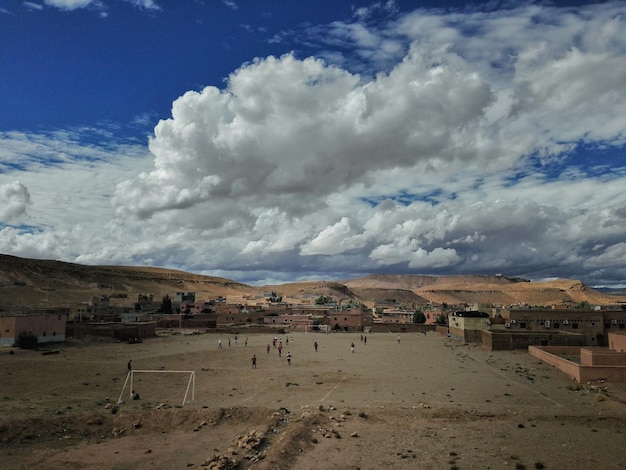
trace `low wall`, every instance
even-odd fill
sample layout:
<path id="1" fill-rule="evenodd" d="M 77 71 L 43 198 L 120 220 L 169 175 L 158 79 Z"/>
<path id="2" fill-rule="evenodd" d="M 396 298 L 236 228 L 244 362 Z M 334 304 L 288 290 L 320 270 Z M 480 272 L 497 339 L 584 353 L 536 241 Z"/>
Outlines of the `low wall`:
<path id="1" fill-rule="evenodd" d="M 626 382 L 626 366 L 580 366 L 580 377 L 579 382 L 587 382 L 603 380 L 610 382 Z"/>
<path id="2" fill-rule="evenodd" d="M 610 349 L 621 352 L 626 352 L 626 332 L 613 332 L 608 334 L 609 341 L 609 345 Z"/>
<path id="3" fill-rule="evenodd" d="M 419 332 L 423 333 L 431 331 L 435 331 L 435 325 L 421 324 L 407 323 L 409 324 L 393 324 L 379 323 L 375 323 L 371 325 L 370 330 L 371 332 L 380 333 L 386 332 L 397 333 L 410 333 Z"/>
<path id="4" fill-rule="evenodd" d="M 600 366 L 626 366 L 626 353 L 608 350 L 605 348 L 584 348 L 580 350 L 581 365 Z"/>
<path id="5" fill-rule="evenodd" d="M 610 382 L 626 382 L 626 366 L 590 365 L 582 365 L 559 356 L 560 355 L 574 356 L 580 354 L 582 348 L 572 347 L 552 347 L 530 346 L 528 349 L 529 354 L 537 358 L 546 363 L 554 366 L 569 376 L 573 378 L 579 383 L 603 380 Z"/>
<path id="6" fill-rule="evenodd" d="M 569 376 L 575 379 L 580 383 L 580 377 L 579 364 L 573 362 L 565 358 L 559 356 L 559 354 L 574 355 L 579 354 L 580 348 L 576 347 L 551 347 L 529 346 L 528 351 L 530 355 L 539 359 L 544 362 L 557 368 Z"/>
<path id="7" fill-rule="evenodd" d="M 67 328 L 67 336 L 83 337 L 84 336 L 97 336 L 113 338 L 124 341 L 130 338 L 143 338 L 156 336 L 156 322 L 148 322 L 126 323 L 112 322 L 114 323 L 102 323 L 74 324 L 68 323 Z"/>

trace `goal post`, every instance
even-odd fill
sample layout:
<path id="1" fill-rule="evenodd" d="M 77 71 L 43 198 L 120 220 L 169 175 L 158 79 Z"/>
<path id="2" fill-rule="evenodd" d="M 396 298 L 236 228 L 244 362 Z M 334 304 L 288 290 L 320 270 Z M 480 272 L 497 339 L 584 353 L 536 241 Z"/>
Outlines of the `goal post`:
<path id="1" fill-rule="evenodd" d="M 139 373 L 171 374 L 189 374 L 189 379 L 188 379 L 184 395 L 182 401 L 181 406 L 184 406 L 187 400 L 191 391 L 191 401 L 195 400 L 195 371 L 179 371 L 157 370 L 132 370 L 128 372 L 117 403 L 119 404 L 123 403 L 122 398 L 127 387 L 129 384 L 129 399 L 132 399 L 134 374 Z"/>
<path id="2" fill-rule="evenodd" d="M 305 334 L 308 334 L 309 332 L 316 333 L 322 333 L 329 334 L 330 330 L 330 326 L 328 325 L 312 325 L 309 324 L 305 325 Z"/>

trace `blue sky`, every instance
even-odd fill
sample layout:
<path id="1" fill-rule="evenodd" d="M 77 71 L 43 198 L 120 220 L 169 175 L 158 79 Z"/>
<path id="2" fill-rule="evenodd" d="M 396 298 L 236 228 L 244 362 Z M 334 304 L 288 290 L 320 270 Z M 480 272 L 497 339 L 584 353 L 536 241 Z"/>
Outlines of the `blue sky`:
<path id="1" fill-rule="evenodd" d="M 148 265 L 175 268 L 257 284 L 309 279 L 342 279 L 376 272 L 434 274 L 496 273 L 533 279 L 574 278 L 593 286 L 626 285 L 626 4 L 622 2 L 443 2 L 395 1 L 45 0 L 0 2 L 0 253 L 89 264 Z"/>

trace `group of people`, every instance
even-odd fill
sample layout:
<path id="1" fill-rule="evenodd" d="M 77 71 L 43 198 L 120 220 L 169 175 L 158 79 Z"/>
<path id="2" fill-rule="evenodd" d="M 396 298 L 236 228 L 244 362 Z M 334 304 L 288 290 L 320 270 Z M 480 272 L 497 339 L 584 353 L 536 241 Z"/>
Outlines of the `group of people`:
<path id="1" fill-rule="evenodd" d="M 218 340 L 218 349 L 223 349 L 222 343 L 222 339 L 220 337 Z M 238 337 L 236 334 L 234 337 L 234 342 L 236 346 L 238 343 Z M 248 338 L 245 338 L 244 342 L 244 346 L 247 347 L 248 345 Z M 231 339 L 229 336 L 228 341 L 228 346 L 231 347 Z"/>
<path id="2" fill-rule="evenodd" d="M 252 363 L 252 368 L 255 369 L 257 368 L 257 359 L 256 355 L 253 355 L 251 359 Z M 286 356 L 288 364 L 289 366 L 291 363 L 292 356 L 291 352 L 287 352 Z M 279 357 L 281 357 L 282 346 L 278 347 L 279 353 Z M 267 348 L 267 350 L 268 355 L 270 351 L 270 345 L 268 344 L 266 350 Z"/>
<path id="3" fill-rule="evenodd" d="M 266 346 L 266 351 L 268 355 L 270 354 L 272 347 L 278 351 L 278 356 L 282 358 L 282 348 L 283 350 L 282 340 L 277 337 L 273 337 L 272 344 L 268 343 Z M 252 363 L 252 368 L 257 369 L 257 358 L 254 354 L 251 359 Z M 286 357 L 289 366 L 291 363 L 292 356 L 291 352 L 287 352 Z M 315 352 L 318 352 L 319 344 L 317 340 L 313 340 L 313 344 Z M 360 339 L 362 343 L 367 344 L 367 336 L 361 335 Z M 355 343 L 351 341 L 351 352 L 355 354 Z M 286 342 L 289 343 L 289 337 L 287 337 Z M 398 343 L 400 340 L 398 335 L 398 337 Z M 293 337 L 291 341 L 293 345 Z"/>
<path id="4" fill-rule="evenodd" d="M 268 356 L 273 348 L 278 351 L 278 356 L 282 358 L 283 344 L 283 340 L 275 336 L 272 341 L 271 346 L 269 342 L 265 348 Z M 257 357 L 255 353 L 251 358 L 252 368 L 255 369 L 257 368 Z M 285 341 L 286 344 L 292 343 L 291 344 L 295 343 L 293 337 L 286 336 Z M 288 365 L 291 365 L 292 353 L 288 351 L 286 357 Z M 318 348 L 318 341 L 314 341 L 314 346 L 316 352 Z M 247 344 L 247 337 L 246 339 L 246 346 Z"/>

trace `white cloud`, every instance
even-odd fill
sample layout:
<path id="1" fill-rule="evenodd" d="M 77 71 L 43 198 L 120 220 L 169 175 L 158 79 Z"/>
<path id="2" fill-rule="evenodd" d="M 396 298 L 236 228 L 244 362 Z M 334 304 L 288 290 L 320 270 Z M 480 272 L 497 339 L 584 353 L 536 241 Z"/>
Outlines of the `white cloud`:
<path id="1" fill-rule="evenodd" d="M 44 4 L 61 10 L 70 11 L 91 7 L 101 10 L 106 9 L 102 1 L 103 0 L 44 0 Z M 161 8 L 155 0 L 123 0 L 140 9 L 156 11 L 161 10 Z M 30 2 L 25 2 L 32 8 L 36 7 Z"/>
<path id="2" fill-rule="evenodd" d="M 292 55 L 257 60 L 232 73 L 224 90 L 211 87 L 184 95 L 173 104 L 172 118 L 158 123 L 150 147 L 155 157 L 155 169 L 120 185 L 114 200 L 118 213 L 135 214 L 147 221 L 158 213 L 173 221 L 190 220 L 179 211 L 202 214 L 213 222 L 191 223 L 187 230 L 208 230 L 215 238 L 228 237 L 219 247 L 230 254 L 205 262 L 216 266 L 228 256 L 233 268 L 266 263 L 272 252 L 287 269 L 327 264 L 349 270 L 345 263 L 357 263 L 365 270 L 385 265 L 400 269 L 450 269 L 471 271 L 504 268 L 521 272 L 547 269 L 546 264 L 562 264 L 573 273 L 581 272 L 590 240 L 603 241 L 610 251 L 625 224 L 619 208 L 626 204 L 620 188 L 625 179 L 617 174 L 601 179 L 579 174 L 562 181 L 547 181 L 528 157 L 536 154 L 547 165 L 563 160 L 563 154 L 582 140 L 620 144 L 624 135 L 624 44 L 617 37 L 602 40 L 613 47 L 601 52 L 585 47 L 585 21 L 600 21 L 595 17 L 552 29 L 560 43 L 541 48 L 526 38 L 537 27 L 527 18 L 544 10 L 530 9 L 516 18 L 482 16 L 484 35 L 465 43 L 464 32 L 444 17 L 414 15 L 401 23 L 405 33 L 412 18 L 422 35 L 438 29 L 428 42 L 415 41 L 401 62 L 387 73 L 367 79 L 315 59 L 298 60 Z M 375 33 L 356 25 L 344 31 L 366 49 L 378 44 Z M 407 191 L 405 204 L 390 202 L 374 207 L 364 201 L 397 196 Z M 505 27 L 519 33 L 503 42 L 490 42 L 504 35 Z M 494 68 L 492 58 L 508 58 L 508 62 Z M 332 25 L 338 38 L 340 24 Z M 597 70 L 607 71 L 600 79 Z M 601 8 L 597 16 L 607 17 Z"/>
<path id="3" fill-rule="evenodd" d="M 569 166 L 572 151 L 584 144 L 611 150 L 626 145 L 626 44 L 623 3 L 606 3 L 576 10 L 529 6 L 499 12 L 451 14 L 421 10 L 375 28 L 368 24 L 335 23 L 308 32 L 307 40 L 326 29 L 323 55 L 335 65 L 313 57 L 300 60 L 294 54 L 256 59 L 232 72 L 223 90 L 213 86 L 186 93 L 173 102 L 171 118 L 160 120 L 150 141 L 148 158 L 133 146 L 116 146 L 111 150 L 78 144 L 71 134 L 42 135 L 4 134 L 0 148 L 0 185 L 5 188 L 18 178 L 29 192 L 32 205 L 12 212 L 16 223 L 38 227 L 30 231 L 12 226 L 0 230 L 0 251 L 24 255 L 36 254 L 88 263 L 143 263 L 177 267 L 246 280 L 246 274 L 268 280 L 387 270 L 399 272 L 495 272 L 534 277 L 587 277 L 591 280 L 615 280 L 624 274 L 626 219 L 626 167 L 613 160 L 590 168 L 583 164 Z M 354 56 L 345 54 L 345 45 L 356 48 Z"/>
<path id="4" fill-rule="evenodd" d="M 365 236 L 357 233 L 350 227 L 350 219 L 344 216 L 339 222 L 325 228 L 314 238 L 303 246 L 300 253 L 303 255 L 333 255 L 343 253 L 347 251 L 356 250 L 362 248 L 365 244 Z"/>
<path id="5" fill-rule="evenodd" d="M 12 189 L 14 205 L 10 222 L 16 227 L 5 227 L 0 230 L 0 252 L 26 256 L 73 260 L 81 253 L 93 252 L 98 243 L 108 247 L 108 254 L 118 251 L 118 245 L 124 245 L 128 232 L 123 233 L 111 231 L 111 224 L 114 214 L 110 201 L 115 189 L 115 182 L 124 180 L 130 173 L 135 174 L 148 163 L 146 150 L 142 147 L 122 143 L 104 148 L 80 142 L 86 138 L 92 138 L 92 131 L 85 130 L 78 132 L 60 132 L 48 134 L 0 133 L 0 187 Z M 20 191 L 15 190 L 17 178 L 20 182 Z"/>
<path id="6" fill-rule="evenodd" d="M 85 8 L 91 5 L 99 5 L 101 2 L 98 0 L 43 0 L 46 5 L 55 7 L 60 9 L 69 11 L 82 8 Z"/>
<path id="7" fill-rule="evenodd" d="M 129 2 L 133 5 L 133 6 L 147 10 L 161 10 L 161 8 L 156 1 L 152 0 L 125 0 Z"/>
<path id="8" fill-rule="evenodd" d="M 24 1 L 23 4 L 25 6 L 29 9 L 32 10 L 42 10 L 44 7 L 40 4 L 28 1 Z M 0 12 L 8 13 L 8 11 L 1 9 L 0 8 Z"/>
<path id="9" fill-rule="evenodd" d="M 238 4 L 235 2 L 231 0 L 222 0 L 222 3 L 229 8 L 233 10 L 237 10 L 238 8 Z"/>
<path id="10" fill-rule="evenodd" d="M 25 213 L 27 206 L 31 203 L 30 196 L 27 188 L 18 181 L 6 184 L 0 184 L 0 222 L 9 222 L 13 219 Z"/>

